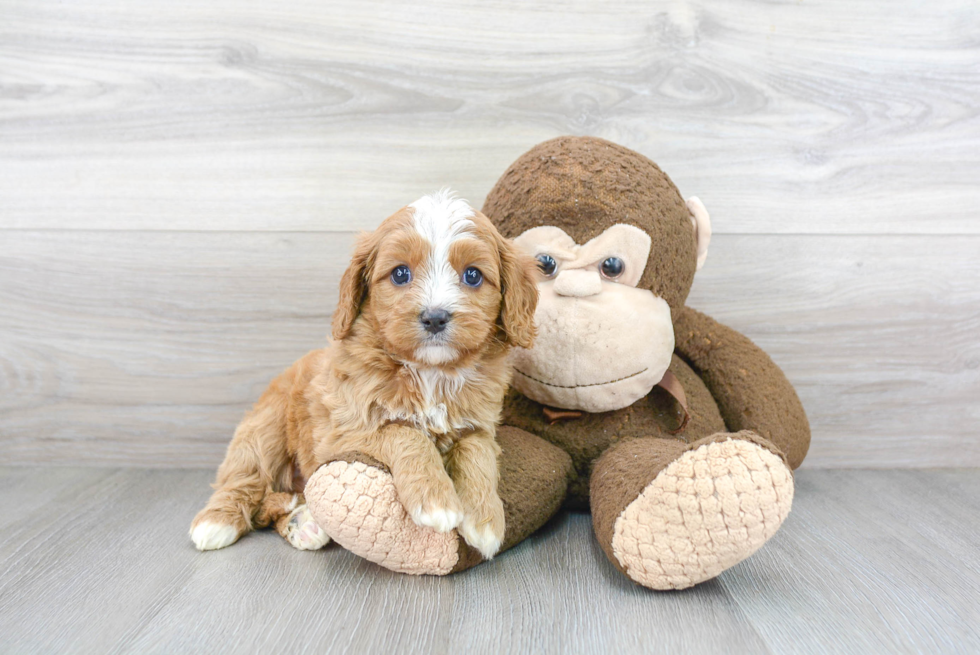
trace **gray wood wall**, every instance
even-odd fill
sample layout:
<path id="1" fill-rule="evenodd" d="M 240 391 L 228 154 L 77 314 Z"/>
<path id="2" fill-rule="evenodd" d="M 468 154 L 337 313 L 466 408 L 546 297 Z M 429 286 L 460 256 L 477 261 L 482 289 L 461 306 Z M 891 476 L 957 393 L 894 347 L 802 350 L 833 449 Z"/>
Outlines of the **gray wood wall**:
<path id="1" fill-rule="evenodd" d="M 979 466 L 980 443 L 980 7 L 972 0 L 848 2 L 485 2 L 450 0 L 426 3 L 217 0 L 213 2 L 0 0 L 0 462 L 214 467 L 238 419 L 276 371 L 323 341 L 353 236 L 425 192 L 449 184 L 477 206 L 509 162 L 535 143 L 562 134 L 594 134 L 631 146 L 660 163 L 686 195 L 700 195 L 712 215 L 716 237 L 689 303 L 742 331 L 771 353 L 797 387 L 812 421 L 814 439 L 807 467 Z"/>

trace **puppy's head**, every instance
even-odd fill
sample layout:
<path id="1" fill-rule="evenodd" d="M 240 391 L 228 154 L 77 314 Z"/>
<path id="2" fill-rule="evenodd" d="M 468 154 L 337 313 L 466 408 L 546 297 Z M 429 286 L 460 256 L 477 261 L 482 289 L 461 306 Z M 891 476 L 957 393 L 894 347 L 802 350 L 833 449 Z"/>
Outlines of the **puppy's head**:
<path id="1" fill-rule="evenodd" d="M 421 198 L 385 220 L 375 232 L 359 237 L 352 260 L 342 279 L 339 304 L 332 325 L 333 339 L 342 340 L 350 334 L 359 316 L 366 315 L 387 351 L 405 360 L 428 366 L 446 365 L 481 350 L 492 340 L 529 349 L 535 334 L 534 321 L 537 293 L 534 262 L 503 238 L 485 216 L 445 191 Z"/>

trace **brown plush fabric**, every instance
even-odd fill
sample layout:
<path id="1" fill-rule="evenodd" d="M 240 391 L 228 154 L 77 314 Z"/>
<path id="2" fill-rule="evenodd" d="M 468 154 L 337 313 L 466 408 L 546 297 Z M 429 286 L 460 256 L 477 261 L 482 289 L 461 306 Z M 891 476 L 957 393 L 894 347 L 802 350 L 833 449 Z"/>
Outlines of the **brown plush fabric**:
<path id="1" fill-rule="evenodd" d="M 497 433 L 497 439 L 502 451 L 498 461 L 500 472 L 498 492 L 503 502 L 505 513 L 505 536 L 500 553 L 519 543 L 539 529 L 561 506 L 565 498 L 569 480 L 573 473 L 571 459 L 564 451 L 531 434 L 513 427 L 500 427 Z M 483 561 L 480 553 L 460 540 L 460 556 L 454 571 L 467 569 Z"/>
<path id="2" fill-rule="evenodd" d="M 743 335 L 686 306 L 674 317 L 676 349 L 700 374 L 715 400 L 729 431 L 752 430 L 774 444 L 786 457 L 792 469 L 798 468 L 806 455 L 810 440 L 810 427 L 803 407 L 793 387 L 768 355 Z"/>
<path id="3" fill-rule="evenodd" d="M 538 529 L 561 507 L 567 491 L 568 481 L 572 474 L 572 462 L 567 453 L 536 436 L 515 428 L 506 426 L 498 428 L 497 438 L 502 450 L 499 460 L 500 474 L 498 490 L 504 505 L 507 526 L 502 551 L 515 545 Z"/>
<path id="4" fill-rule="evenodd" d="M 574 467 L 574 474 L 569 488 L 567 506 L 577 509 L 587 509 L 589 505 L 589 478 L 593 462 L 611 445 L 637 437 L 655 437 L 683 443 L 726 430 L 726 426 L 708 389 L 694 371 L 683 361 L 675 355 L 669 369 L 683 385 L 689 406 L 690 422 L 680 434 L 670 434 L 678 427 L 683 415 L 675 399 L 662 388 L 656 387 L 643 399 L 624 409 L 596 414 L 584 413 L 581 418 L 550 424 L 543 406 L 512 390 L 505 399 L 503 419 L 504 424 L 521 428 L 558 446 L 571 456 Z"/>
<path id="5" fill-rule="evenodd" d="M 688 449 L 688 443 L 664 439 L 632 439 L 621 442 L 607 450 L 596 463 L 595 472 L 591 480 L 593 526 L 600 545 L 609 559 L 621 572 L 626 573 L 612 552 L 612 540 L 615 521 L 623 511 L 664 468 Z"/>
<path id="6" fill-rule="evenodd" d="M 582 245 L 612 225 L 623 223 L 635 226 L 650 234 L 655 247 L 637 287 L 650 289 L 665 300 L 674 311 L 684 305 L 696 268 L 696 243 L 690 212 L 673 182 L 653 161 L 627 148 L 595 137 L 560 137 L 537 145 L 515 161 L 498 181 L 487 197 L 483 210 L 505 237 L 513 238 L 533 227 L 548 225 L 559 227 Z"/>

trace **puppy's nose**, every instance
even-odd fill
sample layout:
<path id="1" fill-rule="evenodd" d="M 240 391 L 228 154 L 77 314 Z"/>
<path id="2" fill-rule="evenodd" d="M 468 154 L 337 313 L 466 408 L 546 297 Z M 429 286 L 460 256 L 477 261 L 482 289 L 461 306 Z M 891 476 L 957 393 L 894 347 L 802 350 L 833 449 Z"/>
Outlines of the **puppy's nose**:
<path id="1" fill-rule="evenodd" d="M 443 331 L 449 322 L 451 317 L 450 313 L 444 309 L 427 309 L 422 312 L 420 316 L 420 321 L 425 329 L 428 333 L 436 334 Z"/>

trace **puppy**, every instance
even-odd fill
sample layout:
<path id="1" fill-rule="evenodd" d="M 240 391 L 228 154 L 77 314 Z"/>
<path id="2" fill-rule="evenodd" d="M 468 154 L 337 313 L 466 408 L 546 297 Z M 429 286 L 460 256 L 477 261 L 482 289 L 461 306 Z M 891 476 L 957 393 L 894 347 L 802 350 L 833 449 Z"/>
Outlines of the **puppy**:
<path id="1" fill-rule="evenodd" d="M 295 548 L 313 550 L 330 542 L 303 503 L 302 483 L 322 464 L 348 452 L 367 455 L 389 466 L 399 498 L 416 523 L 443 532 L 458 528 L 463 539 L 489 559 L 497 552 L 504 537 L 504 510 L 497 492 L 499 447 L 495 440 L 495 428 L 511 375 L 508 353 L 512 346 L 530 348 L 535 334 L 533 318 L 537 300 L 534 261 L 503 239 L 486 217 L 446 191 L 422 198 L 387 218 L 375 232 L 359 237 L 351 263 L 341 280 L 340 300 L 332 324 L 333 344 L 308 354 L 275 379 L 237 429 L 218 472 L 211 499 L 192 522 L 190 536 L 199 550 L 227 547 L 248 531 L 272 524 Z"/>

